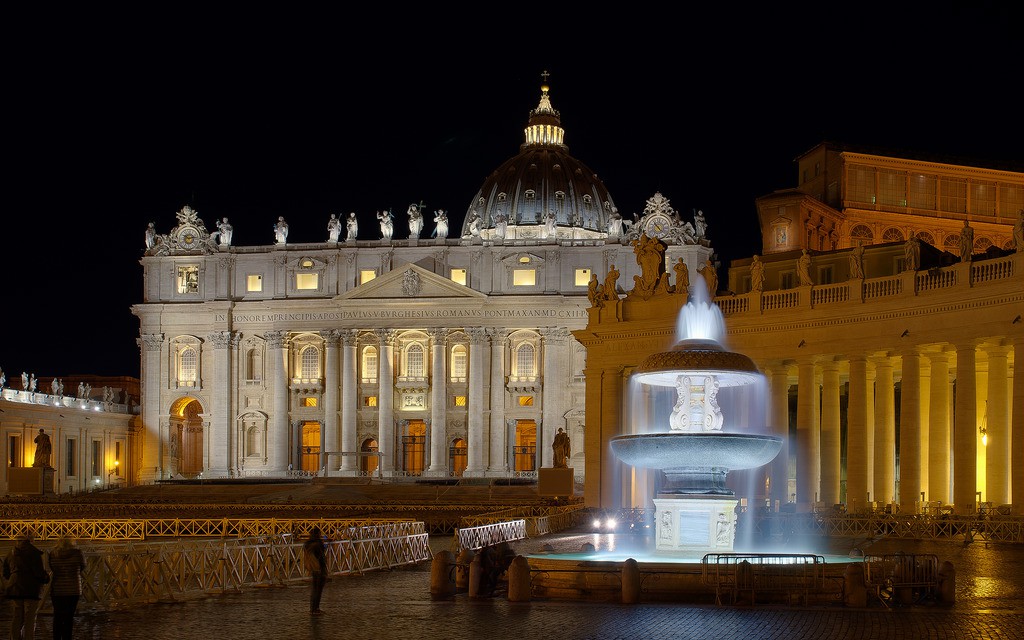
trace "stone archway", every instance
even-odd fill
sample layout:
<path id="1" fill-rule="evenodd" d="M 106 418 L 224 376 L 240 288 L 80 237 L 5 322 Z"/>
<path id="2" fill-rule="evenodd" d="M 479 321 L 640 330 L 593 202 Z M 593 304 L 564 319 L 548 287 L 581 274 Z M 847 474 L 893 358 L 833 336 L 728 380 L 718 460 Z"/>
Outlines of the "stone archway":
<path id="1" fill-rule="evenodd" d="M 169 440 L 168 445 L 169 468 L 172 474 L 176 473 L 188 478 L 197 477 L 204 470 L 204 427 L 202 417 L 204 409 L 200 401 L 193 397 L 186 397 L 178 400 L 173 406 L 171 412 Z"/>

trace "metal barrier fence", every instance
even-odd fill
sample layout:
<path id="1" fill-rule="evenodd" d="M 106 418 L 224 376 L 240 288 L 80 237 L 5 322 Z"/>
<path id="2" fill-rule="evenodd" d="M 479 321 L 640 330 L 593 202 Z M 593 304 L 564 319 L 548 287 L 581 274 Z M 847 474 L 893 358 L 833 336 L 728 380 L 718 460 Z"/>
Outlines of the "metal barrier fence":
<path id="1" fill-rule="evenodd" d="M 908 605 L 937 597 L 940 580 L 938 557 L 931 554 L 914 554 L 898 553 L 884 556 L 865 556 L 864 561 L 866 586 L 873 595 L 887 607 L 894 603 Z"/>
<path id="2" fill-rule="evenodd" d="M 284 586 L 307 579 L 301 560 L 302 540 L 294 534 L 230 540 L 204 541 L 187 540 L 161 543 L 137 543 L 83 546 L 86 562 L 80 606 L 84 608 L 105 608 L 173 601 L 213 594 L 236 592 L 246 587 L 267 586 Z M 386 569 L 423 562 L 431 558 L 427 533 L 387 533 L 384 528 L 370 526 L 364 531 L 348 531 L 352 538 L 327 541 L 328 571 L 335 576 Z M 41 596 L 44 611 L 49 606 L 48 585 Z"/>
<path id="3" fill-rule="evenodd" d="M 460 521 L 460 528 L 473 527 L 503 522 L 516 519 L 525 519 L 526 525 L 527 537 L 535 537 L 561 531 L 572 527 L 578 524 L 585 510 L 584 504 L 580 501 L 572 504 L 555 506 L 535 506 L 515 507 L 463 517 Z"/>
<path id="4" fill-rule="evenodd" d="M 526 539 L 526 520 L 520 519 L 505 522 L 501 522 L 473 527 L 457 529 L 452 541 L 453 553 L 457 556 L 464 549 L 477 550 L 489 545 L 505 542 Z"/>
<path id="5" fill-rule="evenodd" d="M 733 604 L 745 596 L 752 605 L 758 596 L 783 597 L 788 601 L 798 596 L 805 605 L 808 597 L 823 590 L 825 578 L 825 557 L 811 554 L 770 554 L 722 553 L 705 555 L 702 560 L 702 583 L 715 586 L 715 602 L 721 606 L 725 594 Z"/>

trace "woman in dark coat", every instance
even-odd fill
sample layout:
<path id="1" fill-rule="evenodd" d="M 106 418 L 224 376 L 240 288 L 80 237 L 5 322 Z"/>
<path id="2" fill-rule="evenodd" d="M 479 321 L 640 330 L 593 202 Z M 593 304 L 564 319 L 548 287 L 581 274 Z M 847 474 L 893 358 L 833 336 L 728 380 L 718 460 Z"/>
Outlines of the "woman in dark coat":
<path id="1" fill-rule="evenodd" d="M 49 554 L 48 559 L 52 577 L 50 595 L 53 607 L 53 640 L 71 640 L 75 613 L 82 590 L 82 573 L 85 568 L 85 561 L 81 550 L 69 538 L 63 537 Z"/>
<path id="2" fill-rule="evenodd" d="M 11 637 L 31 640 L 34 636 L 35 621 L 40 602 L 40 596 L 43 585 L 49 582 L 49 576 L 43 567 L 42 552 L 32 544 L 30 535 L 23 535 L 3 561 L 2 574 L 5 582 L 4 597 L 12 602 L 12 618 Z"/>

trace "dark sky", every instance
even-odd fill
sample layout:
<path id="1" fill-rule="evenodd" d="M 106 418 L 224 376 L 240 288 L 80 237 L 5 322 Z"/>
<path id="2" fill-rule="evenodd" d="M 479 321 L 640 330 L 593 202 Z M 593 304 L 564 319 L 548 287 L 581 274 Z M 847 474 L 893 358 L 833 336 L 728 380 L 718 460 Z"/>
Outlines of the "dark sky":
<path id="1" fill-rule="evenodd" d="M 374 211 L 390 207 L 400 218 L 412 201 L 449 211 L 455 229 L 486 175 L 519 150 L 528 114 L 538 103 L 541 70 L 549 70 L 552 104 L 560 111 L 570 153 L 600 175 L 623 214 L 641 213 L 646 200 L 659 190 L 684 216 L 699 207 L 709 220 L 708 234 L 723 264 L 759 251 L 754 198 L 797 183 L 793 159 L 823 139 L 977 160 L 982 165 L 1020 164 L 1024 151 L 1021 114 L 1022 38 L 1006 3 L 887 3 L 851 5 L 825 2 L 803 8 L 812 19 L 729 5 L 721 9 L 674 7 L 676 15 L 636 10 L 555 10 L 545 5 L 504 5 L 496 15 L 460 14 L 437 5 L 407 13 L 396 6 L 363 9 L 363 15 L 331 15 L 305 10 L 212 14 L 175 5 L 161 13 L 56 13 L 11 16 L 5 38 L 4 292 L 0 317 L 0 365 L 11 379 L 25 370 L 44 378 L 78 374 L 139 375 L 138 324 L 129 307 L 141 300 L 141 258 L 146 223 L 167 234 L 183 204 L 193 206 L 210 229 L 224 215 L 235 225 L 234 245 L 270 245 L 275 217 L 286 216 L 294 242 L 322 242 L 330 213 L 361 217 L 361 239 L 375 232 Z"/>

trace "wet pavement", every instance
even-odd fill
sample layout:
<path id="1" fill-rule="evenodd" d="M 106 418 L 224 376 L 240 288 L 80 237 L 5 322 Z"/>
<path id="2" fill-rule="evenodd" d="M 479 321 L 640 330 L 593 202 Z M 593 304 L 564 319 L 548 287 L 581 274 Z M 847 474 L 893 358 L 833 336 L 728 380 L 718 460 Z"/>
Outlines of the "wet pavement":
<path id="1" fill-rule="evenodd" d="M 246 589 L 241 592 L 170 604 L 145 605 L 121 611 L 81 613 L 76 619 L 75 638 L 169 640 L 208 638 L 216 640 L 423 637 L 480 639 L 515 637 L 574 639 L 704 638 L 784 639 L 1023 638 L 1024 631 L 1024 545 L 883 540 L 872 545 L 868 553 L 935 553 L 941 562 L 950 560 L 957 570 L 955 606 L 923 605 L 890 610 L 875 602 L 866 608 L 751 606 L 728 607 L 667 603 L 633 604 L 537 600 L 512 604 L 502 597 L 471 599 L 464 595 L 438 602 L 430 599 L 430 563 L 397 570 L 334 578 L 325 589 L 322 605 L 324 616 L 313 617 L 308 614 L 308 585 Z M 556 551 L 576 551 L 585 541 L 601 543 L 600 536 L 580 532 L 541 537 L 513 544 L 518 553 L 528 554 L 549 543 Z M 51 638 L 51 617 L 41 614 L 36 626 L 36 638 Z M 450 548 L 450 537 L 431 539 L 433 551 Z M 0 616 L 0 630 L 6 631 L 11 616 L 6 606 Z"/>

